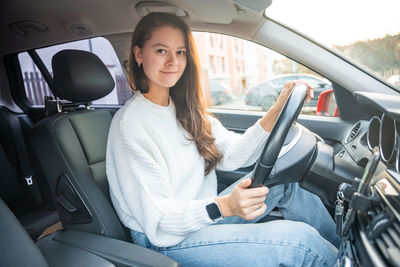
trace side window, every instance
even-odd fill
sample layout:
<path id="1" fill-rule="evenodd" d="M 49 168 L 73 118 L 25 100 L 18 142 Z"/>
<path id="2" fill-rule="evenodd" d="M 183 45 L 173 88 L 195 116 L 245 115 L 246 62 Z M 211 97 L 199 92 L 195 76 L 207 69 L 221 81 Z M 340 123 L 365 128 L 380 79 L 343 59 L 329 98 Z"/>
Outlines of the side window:
<path id="1" fill-rule="evenodd" d="M 85 40 L 83 40 L 37 49 L 36 51 L 49 71 L 51 75 L 53 75 L 51 61 L 53 56 L 58 52 L 65 49 L 74 49 L 88 51 L 97 55 L 107 67 L 111 74 L 115 82 L 115 88 L 110 94 L 93 102 L 92 104 L 101 105 L 123 105 L 132 95 L 131 91 L 119 61 L 109 41 L 102 37 L 98 37 Z M 44 105 L 44 96 L 52 96 L 52 95 L 47 84 L 41 75 L 40 72 L 28 53 L 24 52 L 19 54 L 19 60 L 21 67 L 24 83 L 26 95 L 31 104 L 35 106 L 40 106 Z"/>
<path id="2" fill-rule="evenodd" d="M 302 114 L 317 114 L 317 109 L 318 97 L 321 92 L 332 89 L 331 83 L 323 77 L 304 66 L 282 55 L 255 43 L 229 36 L 218 34 L 203 32 L 195 32 L 193 35 L 196 42 L 202 69 L 202 77 L 206 100 L 211 108 L 243 110 L 250 111 L 266 111 L 273 105 L 280 93 L 285 82 L 289 80 L 296 80 L 300 79 L 305 81 L 315 88 L 314 93 L 314 97 L 309 103 L 305 103 L 302 110 Z"/>

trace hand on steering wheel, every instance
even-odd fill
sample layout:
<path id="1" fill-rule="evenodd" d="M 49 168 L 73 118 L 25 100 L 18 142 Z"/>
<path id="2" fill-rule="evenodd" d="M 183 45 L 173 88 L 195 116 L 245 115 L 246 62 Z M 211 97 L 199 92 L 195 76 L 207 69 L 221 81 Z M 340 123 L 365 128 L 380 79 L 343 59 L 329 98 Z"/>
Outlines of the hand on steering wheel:
<path id="1" fill-rule="evenodd" d="M 311 98 L 313 95 L 313 88 L 304 82 L 298 81 L 292 81 L 290 82 L 286 82 L 284 87 L 275 105 L 281 109 L 280 113 L 265 145 L 257 163 L 253 175 L 253 181 L 250 187 L 256 187 L 264 185 L 268 186 L 270 184 L 268 178 L 274 166 L 287 135 L 291 126 L 300 113 L 303 104 L 305 100 Z"/>
<path id="2" fill-rule="evenodd" d="M 307 104 L 310 100 L 310 99 L 314 97 L 314 93 L 313 92 L 314 88 L 312 87 L 307 83 L 303 81 L 299 80 L 294 80 L 292 81 L 286 81 L 282 90 L 277 100 L 277 104 L 282 106 L 281 107 L 286 103 L 288 98 L 295 87 L 300 84 L 303 84 L 307 86 L 307 94 L 305 102 L 306 100 Z"/>
<path id="3" fill-rule="evenodd" d="M 223 217 L 237 216 L 242 218 L 246 220 L 251 220 L 256 218 L 264 214 L 267 208 L 265 202 L 266 196 L 270 190 L 266 187 L 261 187 L 249 189 L 248 188 L 251 183 L 251 179 L 244 179 L 237 184 L 233 189 L 232 193 L 228 195 L 215 197 L 215 199 L 218 203 Z"/>

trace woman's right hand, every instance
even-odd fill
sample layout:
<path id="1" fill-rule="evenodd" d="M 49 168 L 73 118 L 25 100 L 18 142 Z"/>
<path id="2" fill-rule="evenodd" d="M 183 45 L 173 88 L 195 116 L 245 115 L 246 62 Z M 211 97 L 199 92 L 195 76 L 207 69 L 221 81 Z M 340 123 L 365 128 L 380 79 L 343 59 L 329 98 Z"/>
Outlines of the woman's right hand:
<path id="1" fill-rule="evenodd" d="M 269 190 L 266 186 L 248 189 L 252 181 L 251 179 L 245 179 L 235 186 L 231 194 L 224 196 L 218 197 L 215 199 L 218 203 L 223 217 L 237 216 L 242 218 L 246 220 L 251 220 L 256 218 L 264 214 L 267 208 L 264 202 L 269 191 Z"/>

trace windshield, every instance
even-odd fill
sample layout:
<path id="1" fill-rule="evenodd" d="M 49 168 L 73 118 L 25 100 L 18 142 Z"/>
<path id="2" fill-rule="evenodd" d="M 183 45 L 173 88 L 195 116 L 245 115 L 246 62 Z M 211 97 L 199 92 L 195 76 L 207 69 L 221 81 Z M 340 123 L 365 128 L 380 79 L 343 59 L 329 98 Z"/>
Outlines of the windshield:
<path id="1" fill-rule="evenodd" d="M 394 0 L 324 0 L 275 0 L 265 12 L 266 16 L 284 24 L 310 37 L 314 40 L 330 48 L 339 54 L 389 83 L 396 88 L 400 90 L 400 0 Z"/>

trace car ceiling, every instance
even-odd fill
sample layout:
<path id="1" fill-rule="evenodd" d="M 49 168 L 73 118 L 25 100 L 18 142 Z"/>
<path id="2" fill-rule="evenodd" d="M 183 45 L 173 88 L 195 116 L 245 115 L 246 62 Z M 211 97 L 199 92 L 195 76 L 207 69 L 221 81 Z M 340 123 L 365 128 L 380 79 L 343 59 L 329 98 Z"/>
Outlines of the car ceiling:
<path id="1" fill-rule="evenodd" d="M 26 0 L 0 1 L 1 22 L 0 31 L 1 36 L 0 49 L 0 55 L 5 55 L 17 52 L 90 37 L 103 36 L 111 42 L 122 64 L 125 65 L 128 56 L 131 34 L 140 18 L 139 13 L 144 10 L 157 11 L 169 11 L 173 8 L 179 7 L 181 12 L 187 13 L 184 19 L 193 30 L 218 32 L 243 38 L 261 44 L 287 56 L 318 72 L 331 81 L 335 82 L 350 91 L 364 91 L 397 94 L 395 91 L 380 81 L 335 55 L 330 51 L 275 22 L 264 17 L 264 10 L 271 4 L 272 0 L 179 0 L 157 1 L 119 0 L 90 0 L 76 1 L 54 0 L 28 1 Z M 14 33 L 21 29 L 26 33 L 23 37 Z M 73 29 L 83 30 L 81 34 L 76 34 Z"/>
<path id="2" fill-rule="evenodd" d="M 140 17 L 139 13 L 147 10 L 156 11 L 171 11 L 171 8 L 178 7 L 187 14 L 184 18 L 193 30 L 198 30 L 216 32 L 220 31 L 250 40 L 254 34 L 264 21 L 263 12 L 270 2 L 263 0 L 204 0 L 200 1 L 196 0 L 150 1 L 124 0 L 90 0 L 78 1 L 50 0 L 34 1 L 14 0 L 12 1 L 2 1 L 0 35 L 1 33 L 0 54 L 3 55 L 34 48 L 42 47 L 64 42 L 98 36 L 105 36 L 132 32 Z"/>

